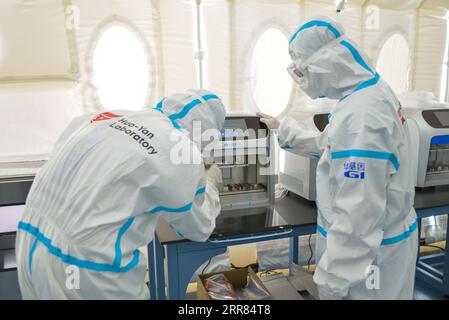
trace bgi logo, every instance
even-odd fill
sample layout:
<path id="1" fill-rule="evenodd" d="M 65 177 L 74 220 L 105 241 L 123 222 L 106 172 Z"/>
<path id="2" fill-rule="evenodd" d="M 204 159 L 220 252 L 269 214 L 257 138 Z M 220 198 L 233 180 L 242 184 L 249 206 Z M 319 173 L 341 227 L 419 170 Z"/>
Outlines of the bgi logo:
<path id="1" fill-rule="evenodd" d="M 344 163 L 344 175 L 346 178 L 364 180 L 365 178 L 365 163 L 359 162 L 348 162 Z"/>

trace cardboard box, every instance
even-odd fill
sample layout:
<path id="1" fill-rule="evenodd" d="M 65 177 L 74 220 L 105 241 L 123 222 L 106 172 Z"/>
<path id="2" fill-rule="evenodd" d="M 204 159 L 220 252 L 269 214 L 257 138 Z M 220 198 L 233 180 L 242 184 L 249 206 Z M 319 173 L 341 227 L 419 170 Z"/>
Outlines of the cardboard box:
<path id="1" fill-rule="evenodd" d="M 227 271 L 198 275 L 197 282 L 197 300 L 212 300 L 209 295 L 205 287 L 205 280 L 210 277 L 217 274 L 224 274 L 229 281 L 233 286 L 235 290 L 245 287 L 247 285 L 248 277 L 251 277 L 258 285 L 271 294 L 268 289 L 264 286 L 262 282 L 257 276 L 251 268 L 247 268 L 237 269 Z"/>

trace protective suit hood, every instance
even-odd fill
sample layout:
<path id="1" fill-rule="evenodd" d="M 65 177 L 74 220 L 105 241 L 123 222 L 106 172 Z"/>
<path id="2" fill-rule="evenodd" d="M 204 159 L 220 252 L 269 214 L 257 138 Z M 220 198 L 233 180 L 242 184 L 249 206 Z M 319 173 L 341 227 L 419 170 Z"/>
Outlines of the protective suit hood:
<path id="1" fill-rule="evenodd" d="M 155 109 L 160 111 L 166 115 L 171 121 L 175 128 L 185 130 L 193 141 L 199 141 L 193 138 L 195 134 L 202 134 L 207 130 L 214 129 L 220 131 L 224 124 L 226 111 L 220 98 L 216 95 L 209 91 L 201 89 L 191 89 L 184 93 L 171 95 L 161 100 L 157 105 Z M 202 147 L 209 141 L 202 142 Z"/>
<path id="2" fill-rule="evenodd" d="M 299 80 L 295 79 L 303 90 L 313 99 L 320 97 L 324 97 L 332 99 L 342 99 L 356 91 L 368 81 L 378 81 L 378 76 L 369 59 L 357 46 L 345 37 L 345 32 L 341 24 L 327 17 L 318 17 L 309 21 L 300 27 L 295 33 L 290 40 L 289 51 L 295 67 L 303 76 Z"/>

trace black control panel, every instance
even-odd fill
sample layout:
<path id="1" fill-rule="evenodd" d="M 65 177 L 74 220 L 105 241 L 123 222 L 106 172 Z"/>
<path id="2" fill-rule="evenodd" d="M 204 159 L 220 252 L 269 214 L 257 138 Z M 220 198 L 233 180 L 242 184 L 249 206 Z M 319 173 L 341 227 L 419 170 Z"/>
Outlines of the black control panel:
<path id="1" fill-rule="evenodd" d="M 447 109 L 435 109 L 433 110 L 424 110 L 422 113 L 424 119 L 431 127 L 439 129 L 449 128 L 449 110 Z"/>
<path id="2" fill-rule="evenodd" d="M 262 138 L 268 136 L 268 128 L 264 123 L 260 122 L 260 118 L 255 116 L 230 116 L 225 119 L 224 126 L 221 133 L 222 140 L 234 140 L 247 139 Z M 247 134 L 251 134 L 248 136 Z"/>

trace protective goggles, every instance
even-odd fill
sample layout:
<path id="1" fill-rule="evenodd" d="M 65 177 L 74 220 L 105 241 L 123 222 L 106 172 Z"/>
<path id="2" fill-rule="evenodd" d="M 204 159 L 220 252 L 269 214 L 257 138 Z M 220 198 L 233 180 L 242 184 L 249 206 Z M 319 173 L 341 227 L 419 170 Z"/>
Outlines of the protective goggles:
<path id="1" fill-rule="evenodd" d="M 290 75 L 297 83 L 301 82 L 302 81 L 300 80 L 304 78 L 304 74 L 297 68 L 295 62 L 292 62 L 287 68 L 287 70 Z"/>

